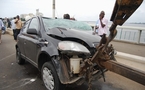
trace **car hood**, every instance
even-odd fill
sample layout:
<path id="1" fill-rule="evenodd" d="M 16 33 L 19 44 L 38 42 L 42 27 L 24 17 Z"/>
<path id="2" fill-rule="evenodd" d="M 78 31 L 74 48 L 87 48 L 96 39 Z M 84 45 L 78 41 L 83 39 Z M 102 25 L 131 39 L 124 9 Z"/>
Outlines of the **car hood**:
<path id="1" fill-rule="evenodd" d="M 90 47 L 94 47 L 94 45 L 97 46 L 95 45 L 99 43 L 101 38 L 99 38 L 101 37 L 97 35 L 93 35 L 92 32 L 93 31 L 85 31 L 72 29 L 60 28 L 54 28 L 50 29 L 47 33 L 48 35 L 55 36 L 65 39 L 68 38 L 75 38 L 80 39 L 87 43 Z"/>

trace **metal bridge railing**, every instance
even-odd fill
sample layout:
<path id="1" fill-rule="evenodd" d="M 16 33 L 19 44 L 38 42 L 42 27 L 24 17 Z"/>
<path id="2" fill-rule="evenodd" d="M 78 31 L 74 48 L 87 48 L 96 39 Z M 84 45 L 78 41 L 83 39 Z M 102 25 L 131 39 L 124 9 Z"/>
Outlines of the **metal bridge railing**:
<path id="1" fill-rule="evenodd" d="M 145 27 L 141 27 L 129 26 L 117 26 L 116 30 L 117 28 L 117 34 L 114 40 L 120 41 L 124 41 L 134 43 L 141 44 L 145 44 Z M 92 25 L 90 26 L 94 29 L 92 30 L 95 30 L 94 25 L 88 24 L 90 25 Z M 109 36 L 109 32 L 108 30 L 108 34 Z M 108 27 L 110 27 L 109 25 Z"/>
<path id="2" fill-rule="evenodd" d="M 131 42 L 139 44 L 141 43 L 145 44 L 145 28 L 141 27 L 135 27 L 131 26 L 133 27 L 129 26 L 117 26 L 117 30 L 118 32 L 115 38 L 117 40 L 119 40 Z"/>

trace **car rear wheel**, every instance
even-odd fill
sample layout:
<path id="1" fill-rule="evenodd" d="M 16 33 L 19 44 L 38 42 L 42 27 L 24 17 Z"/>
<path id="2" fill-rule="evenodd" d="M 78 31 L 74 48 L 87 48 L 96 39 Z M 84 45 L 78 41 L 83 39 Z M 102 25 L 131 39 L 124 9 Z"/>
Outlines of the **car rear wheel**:
<path id="1" fill-rule="evenodd" d="M 44 84 L 47 89 L 48 90 L 65 90 L 61 88 L 64 88 L 62 84 L 60 82 L 58 76 L 54 67 L 51 62 L 47 62 L 45 63 L 44 64 L 41 70 L 41 73 L 43 81 Z"/>
<path id="2" fill-rule="evenodd" d="M 23 65 L 25 62 L 25 60 L 21 57 L 21 53 L 18 47 L 16 50 L 16 61 L 19 65 Z"/>

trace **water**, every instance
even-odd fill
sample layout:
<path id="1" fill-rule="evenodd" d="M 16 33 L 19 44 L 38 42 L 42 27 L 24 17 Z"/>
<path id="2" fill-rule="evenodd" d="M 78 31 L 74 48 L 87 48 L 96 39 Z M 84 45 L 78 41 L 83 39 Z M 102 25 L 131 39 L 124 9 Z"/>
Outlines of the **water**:
<path id="1" fill-rule="evenodd" d="M 144 27 L 145 29 L 145 23 L 141 23 L 143 24 L 139 23 L 134 24 L 136 23 L 125 23 L 121 26 L 127 26 L 140 27 Z M 83 21 L 89 24 L 94 25 L 96 24 L 96 21 Z M 109 22 L 108 25 L 111 25 L 112 23 L 113 22 Z"/>
<path id="2" fill-rule="evenodd" d="M 138 43 L 138 40 L 139 30 L 124 29 L 117 29 L 118 32 L 115 38 L 115 39 L 120 40 L 133 42 Z M 142 27 L 140 28 L 145 28 L 145 23 L 143 24 L 138 24 L 140 23 L 137 24 L 133 23 L 135 24 L 131 23 L 124 23 L 122 26 L 139 27 L 139 28 Z M 141 43 L 145 44 L 145 30 L 142 30 L 140 39 L 139 43 Z M 96 22 L 94 21 L 84 21 L 87 22 L 88 24 L 95 25 Z M 109 22 L 108 26 L 109 24 L 109 27 L 112 23 L 113 22 Z M 109 34 L 109 31 L 108 32 Z"/>

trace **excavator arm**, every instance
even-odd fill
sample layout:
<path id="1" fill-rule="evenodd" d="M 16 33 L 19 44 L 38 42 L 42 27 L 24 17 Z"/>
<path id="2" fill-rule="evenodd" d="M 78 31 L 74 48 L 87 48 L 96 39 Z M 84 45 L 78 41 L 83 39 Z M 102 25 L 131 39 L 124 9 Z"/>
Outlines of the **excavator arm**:
<path id="1" fill-rule="evenodd" d="M 116 1 L 112 15 L 110 20 L 113 22 L 109 30 L 110 30 L 110 34 L 108 38 L 107 37 L 107 41 L 104 46 L 102 50 L 104 50 L 101 52 L 105 52 L 105 50 L 106 50 L 109 43 L 110 42 L 113 40 L 117 33 L 116 27 L 118 26 L 116 25 L 123 25 L 123 24 L 136 10 L 141 4 L 144 1 L 142 0 L 116 0 Z M 139 83 L 145 85 L 145 72 L 137 70 L 138 69 L 132 68 L 130 67 L 114 61 L 110 60 L 109 60 L 105 62 L 102 62 L 101 60 L 101 65 L 107 69 L 114 72 L 126 77 Z"/>
<path id="2" fill-rule="evenodd" d="M 113 40 L 117 33 L 116 27 L 118 26 L 116 25 L 123 25 L 123 24 L 136 10 L 141 4 L 144 1 L 142 0 L 116 0 L 113 12 L 110 20 L 113 22 L 110 28 L 109 29 L 110 33 L 108 37 L 104 34 L 100 42 L 99 46 L 96 47 L 97 51 L 92 58 L 86 60 L 86 64 L 81 69 L 81 74 L 84 74 L 87 69 L 89 68 L 89 72 L 91 73 L 93 66 L 92 68 L 93 63 L 96 63 L 100 68 L 109 70 L 116 73 L 128 78 L 137 82 L 141 84 L 145 85 L 145 72 L 140 71 L 134 68 L 132 68 L 128 66 L 122 64 L 116 61 L 112 60 L 111 61 L 110 54 L 110 48 L 112 48 L 112 46 L 109 46 L 109 43 Z M 90 80 L 89 81 L 89 85 L 90 83 L 88 90 L 91 90 L 91 74 L 88 75 Z"/>

